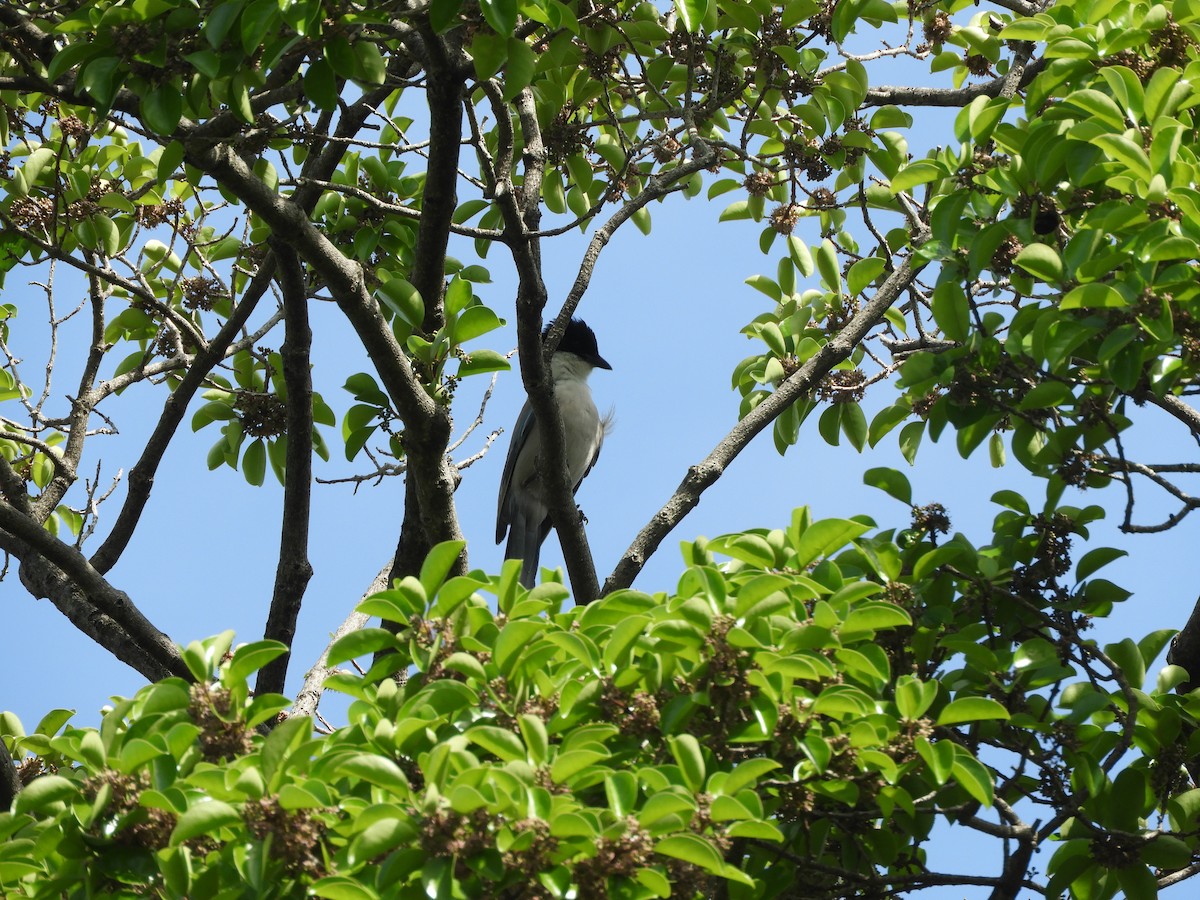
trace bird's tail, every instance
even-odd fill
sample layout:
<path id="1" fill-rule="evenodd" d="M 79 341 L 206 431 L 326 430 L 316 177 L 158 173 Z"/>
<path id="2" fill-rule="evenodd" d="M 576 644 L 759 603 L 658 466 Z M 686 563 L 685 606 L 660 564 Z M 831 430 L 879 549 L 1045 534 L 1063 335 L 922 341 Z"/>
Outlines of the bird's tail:
<path id="1" fill-rule="evenodd" d="M 526 588 L 531 590 L 534 586 L 539 566 L 540 547 L 547 533 L 541 527 L 546 515 L 532 516 L 528 510 L 516 509 L 510 526 L 505 553 L 505 559 L 522 559 L 520 583 Z"/>

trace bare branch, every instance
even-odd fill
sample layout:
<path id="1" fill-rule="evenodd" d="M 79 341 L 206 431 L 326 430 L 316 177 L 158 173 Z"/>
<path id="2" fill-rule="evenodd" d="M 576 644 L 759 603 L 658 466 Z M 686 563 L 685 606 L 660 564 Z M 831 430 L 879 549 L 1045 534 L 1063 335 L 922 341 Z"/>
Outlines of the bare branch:
<path id="1" fill-rule="evenodd" d="M 913 266 L 911 259 L 906 259 L 887 278 L 870 301 L 852 318 L 840 332 L 779 385 L 775 391 L 742 419 L 701 462 L 691 467 L 676 491 L 640 532 L 605 582 L 603 594 L 629 586 L 662 541 L 697 504 L 704 491 L 718 480 L 728 466 L 754 438 L 790 406 L 812 391 L 834 366 L 846 358 L 915 279 L 922 266 Z M 914 235 L 913 245 L 918 246 L 924 239 L 924 231 Z"/>
<path id="2" fill-rule="evenodd" d="M 352 612 L 330 636 L 330 640 L 317 662 L 307 674 L 289 715 L 315 715 L 324 687 L 325 680 L 335 671 L 326 665 L 330 648 L 338 640 L 347 634 L 365 627 L 370 617 L 362 613 Z M 393 564 L 389 561 L 377 574 L 371 584 L 364 593 L 362 599 L 386 589 L 389 582 L 389 574 Z"/>
<path id="3" fill-rule="evenodd" d="M 111 652 L 150 679 L 157 680 L 171 674 L 191 678 L 176 646 L 144 617 L 126 594 L 109 584 L 78 550 L 54 537 L 40 525 L 6 502 L 0 502 L 0 547 L 21 560 L 21 580 L 35 597 L 49 597 L 78 626 Z M 71 587 L 76 588 L 87 608 L 81 609 L 77 598 L 72 596 Z M 106 621 L 97 621 L 97 613 L 101 614 Z"/>
<path id="4" fill-rule="evenodd" d="M 287 392 L 286 403 L 287 448 L 280 546 L 273 595 L 264 633 L 264 639 L 278 640 L 289 648 L 288 652 L 272 660 L 258 672 L 255 694 L 282 693 L 302 599 L 313 571 L 308 555 L 312 473 L 313 390 L 310 368 L 312 335 L 309 321 L 303 271 L 295 250 L 279 239 L 274 239 L 274 249 L 277 258 L 285 312 L 285 339 L 281 349 L 283 376 Z"/>
<path id="5" fill-rule="evenodd" d="M 274 256 L 268 255 L 229 319 L 210 343 L 198 352 L 180 383 L 165 401 L 163 410 L 137 462 L 130 471 L 126 498 L 110 532 L 91 558 L 92 564 L 100 574 L 109 571 L 125 550 L 137 526 L 149 497 L 159 465 L 187 410 L 188 405 L 211 371 L 224 356 L 229 345 L 244 325 L 268 288 L 275 269 Z"/>
<path id="6" fill-rule="evenodd" d="M 1189 431 L 1195 435 L 1200 436 L 1200 411 L 1186 403 L 1172 393 L 1160 396 L 1149 390 L 1141 390 L 1134 399 L 1148 402 L 1160 408 L 1188 427 Z"/>
<path id="7" fill-rule="evenodd" d="M 990 81 L 953 88 L 901 86 L 884 86 L 869 88 L 864 102 L 864 107 L 891 105 L 929 107 L 965 107 L 978 96 L 997 97 L 1025 86 L 1045 67 L 1045 60 L 1039 59 L 1020 68 L 1020 77 L 1012 84 L 1008 76 L 996 78 Z"/>

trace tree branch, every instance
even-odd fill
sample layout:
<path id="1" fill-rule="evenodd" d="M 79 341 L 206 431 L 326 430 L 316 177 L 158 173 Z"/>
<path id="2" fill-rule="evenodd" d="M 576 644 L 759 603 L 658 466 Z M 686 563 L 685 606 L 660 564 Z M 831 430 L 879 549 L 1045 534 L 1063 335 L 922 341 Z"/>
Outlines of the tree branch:
<path id="1" fill-rule="evenodd" d="M 847 324 L 840 332 L 779 385 L 775 391 L 738 422 L 733 428 L 701 462 L 691 467 L 675 492 L 636 537 L 605 582 L 603 595 L 629 586 L 664 539 L 698 503 L 703 492 L 718 480 L 728 466 L 754 438 L 788 408 L 808 394 L 839 362 L 846 359 L 915 278 L 923 265 L 914 267 L 911 258 L 906 260 L 889 275 L 871 300 Z M 925 238 L 924 231 L 914 236 L 913 245 L 918 246 Z"/>
<path id="2" fill-rule="evenodd" d="M 426 90 L 430 127 L 430 140 L 427 172 L 422 194 L 421 212 L 414 251 L 411 282 L 424 300 L 424 330 L 429 334 L 436 332 L 445 322 L 442 303 L 445 280 L 445 262 L 454 211 L 457 205 L 457 181 L 462 142 L 463 107 L 462 102 L 463 82 L 451 66 L 442 40 L 431 33 L 424 35 L 426 49 L 429 55 Z"/>
<path id="3" fill-rule="evenodd" d="M 46 521 L 75 482 L 78 465 L 82 456 L 89 420 L 98 399 L 93 388 L 106 348 L 104 337 L 106 287 L 94 273 L 88 273 L 88 299 L 92 312 L 92 338 L 71 410 L 65 445 L 61 454 L 51 454 L 56 461 L 54 475 L 33 504 L 34 518 L 42 524 Z"/>
<path id="4" fill-rule="evenodd" d="M 1187 694 L 1200 685 L 1200 598 L 1198 598 L 1192 612 L 1183 628 L 1172 638 L 1167 656 L 1167 663 L 1179 666 L 1188 672 L 1188 679 L 1176 687 L 1176 691 L 1181 694 Z"/>
<path id="5" fill-rule="evenodd" d="M 0 737 L 0 814 L 11 810 L 13 802 L 21 789 L 21 784 L 17 768 L 5 742 Z"/>
<path id="6" fill-rule="evenodd" d="M 1192 434 L 1200 436 L 1200 411 L 1183 401 L 1178 397 L 1172 394 L 1159 396 L 1149 389 L 1139 390 L 1134 399 L 1151 403 L 1186 425 Z"/>
<path id="7" fill-rule="evenodd" d="M 148 501 L 158 467 L 186 412 L 188 405 L 211 371 L 224 357 L 225 351 L 244 325 L 269 287 L 275 268 L 274 256 L 268 254 L 230 318 L 211 341 L 198 352 L 180 383 L 165 401 L 163 410 L 137 462 L 129 472 L 126 498 L 107 537 L 91 558 L 92 564 L 100 574 L 109 571 L 126 549 Z"/>
<path id="8" fill-rule="evenodd" d="M 431 336 L 445 325 L 443 301 L 446 256 L 453 214 L 457 204 L 458 167 L 462 143 L 462 95 L 464 82 L 449 58 L 449 47 L 430 29 L 420 34 L 427 65 L 427 101 L 430 117 L 430 138 L 427 169 L 410 280 L 423 299 L 423 330 Z M 404 514 L 389 579 L 417 574 L 431 547 L 448 538 L 447 523 L 453 532 L 459 531 L 452 498 L 458 475 L 449 465 L 450 420 L 446 410 L 438 407 L 435 433 L 430 433 L 421 448 L 410 446 L 410 481 L 406 484 Z M 446 496 L 433 505 L 428 502 L 435 494 L 424 482 L 426 477 L 435 477 Z M 465 574 L 467 558 L 465 548 L 455 565 L 454 574 Z M 430 464 L 435 453 L 442 466 L 435 476 Z M 414 450 L 428 457 L 425 465 L 417 466 Z"/>
<path id="9" fill-rule="evenodd" d="M 311 505 L 312 467 L 313 393 L 310 367 L 312 336 L 309 320 L 303 270 L 294 249 L 276 237 L 273 248 L 277 258 L 285 312 L 285 338 L 281 350 L 283 376 L 286 389 L 286 462 L 280 547 L 272 600 L 263 638 L 281 641 L 290 651 L 275 658 L 260 670 L 256 681 L 255 694 L 283 693 L 298 616 L 305 591 L 314 570 L 307 556 Z"/>
<path id="10" fill-rule="evenodd" d="M 190 676 L 176 646 L 143 616 L 127 595 L 107 582 L 79 551 L 54 537 L 38 523 L 23 515 L 6 501 L 0 501 L 0 547 L 21 561 L 20 575 L 22 582 L 35 597 L 48 597 L 78 627 L 120 659 L 151 680 L 158 680 L 169 675 Z"/>
<path id="11" fill-rule="evenodd" d="M 411 474 L 420 500 L 421 519 L 430 543 L 462 539 L 453 498 L 456 476 L 444 453 L 450 433 L 449 410 L 435 402 L 423 388 L 407 357 L 367 287 L 361 266 L 342 255 L 298 206 L 275 192 L 254 175 L 242 159 L 228 147 L 184 140 L 189 161 L 232 191 L 278 235 L 292 245 L 313 270 L 321 276 L 338 305 L 351 324 L 380 375 L 380 379 L 405 424 Z"/>
<path id="12" fill-rule="evenodd" d="M 863 103 L 864 107 L 891 105 L 931 107 L 965 107 L 978 96 L 997 97 L 1006 92 L 1006 88 L 1013 90 L 1025 87 L 1045 68 L 1045 59 L 1039 59 L 1023 66 L 1017 85 L 1011 84 L 1007 75 L 985 82 L 967 85 L 960 88 L 921 87 L 905 86 L 884 86 L 869 88 Z"/>
<path id="13" fill-rule="evenodd" d="M 371 617 L 361 613 L 352 612 L 331 635 L 329 641 L 317 662 L 308 672 L 298 693 L 290 715 L 306 715 L 311 716 L 315 714 L 324 690 L 324 682 L 335 670 L 328 667 L 326 663 L 330 649 L 334 643 L 342 637 L 365 626 Z M 377 574 L 359 601 L 386 589 L 389 583 L 389 574 L 393 564 L 389 561 Z"/>

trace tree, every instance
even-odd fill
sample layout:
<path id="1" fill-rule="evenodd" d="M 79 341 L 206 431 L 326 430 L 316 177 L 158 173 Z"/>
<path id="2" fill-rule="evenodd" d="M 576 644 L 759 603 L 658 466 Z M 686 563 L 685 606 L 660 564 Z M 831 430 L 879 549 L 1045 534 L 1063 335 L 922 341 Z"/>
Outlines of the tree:
<path id="1" fill-rule="evenodd" d="M 1082 488 L 1123 488 L 1125 530 L 1168 530 L 1197 506 L 1185 485 L 1195 463 L 1138 461 L 1126 448 L 1149 410 L 1200 438 L 1200 414 L 1190 405 L 1199 357 L 1196 16 L 1186 3 L 958 4 L 679 2 L 665 11 L 649 3 L 269 0 L 19 0 L 0 7 L 0 98 L 6 106 L 0 269 L 37 272 L 57 336 L 69 269 L 91 325 L 69 392 L 31 378 L 9 346 L 16 306 L 3 306 L 0 391 L 17 414 L 0 419 L 0 543 L 24 585 L 151 683 L 88 730 L 54 712 L 30 731 L 4 716 L 0 885 L 18 897 L 144 890 L 182 898 L 251 889 L 264 896 L 877 896 L 944 885 L 979 886 L 994 896 L 1148 897 L 1199 872 L 1196 707 L 1191 628 L 1152 690 L 1143 683 L 1169 632 L 1097 646 L 1083 632 L 1127 593 L 1095 573 L 1119 554 L 1099 546 L 1073 561 L 1070 546 L 1104 510 L 1071 504 Z M 649 229 L 654 207 L 702 196 L 731 199 L 720 218 L 757 222 L 777 275 L 750 279 L 771 304 L 742 330 L 757 349 L 732 374 L 741 399 L 738 425 L 694 467 L 601 583 L 561 460 L 562 430 L 546 363 L 618 227 Z M 630 589 L 642 566 L 749 443 L 766 430 L 786 454 L 811 416 L 822 439 L 863 449 L 894 433 L 911 462 L 925 435 L 1015 461 L 1045 484 L 1045 502 L 1004 490 L 990 536 L 953 535 L 938 505 L 916 507 L 904 474 L 874 467 L 864 477 L 913 511 L 902 527 L 797 512 L 790 523 L 690 544 L 678 589 L 656 596 Z M 232 466 L 260 485 L 269 469 L 284 485 L 278 571 L 262 639 L 231 651 L 232 635 L 178 647 L 108 575 L 139 529 L 161 460 L 190 411 L 192 427 L 215 433 L 209 467 Z M 403 513 L 394 555 L 292 702 L 280 696 L 307 581 L 312 467 L 341 404 L 313 390 L 311 303 L 331 300 L 355 332 L 370 371 L 344 373 L 350 404 L 337 443 L 366 480 L 404 473 Z M 545 470 L 570 581 L 519 590 L 515 562 L 494 576 L 470 568 L 454 495 L 471 484 L 452 445 L 456 389 L 466 379 L 507 369 L 505 354 L 479 343 L 513 314 L 523 383 L 548 434 Z M 162 408 L 120 494 L 85 476 L 117 402 L 148 396 Z M 925 850 L 951 822 L 994 840 L 997 874 L 930 869 Z M 589 238 L 571 289 L 552 301 L 543 275 L 550 246 L 579 229 Z M 353 696 L 348 725 L 314 737 L 309 717 L 327 686 Z M 517 274 L 514 309 L 489 307 L 476 291 L 499 265 Z M 956 110 L 952 130 L 910 153 L 916 118 L 937 106 Z M 1179 505 L 1161 524 L 1136 518 L 1143 483 L 1165 490 Z M 879 83 L 901 59 L 917 74 L 907 87 Z M 120 501 L 113 523 L 96 536 L 99 506 Z M 475 260 L 449 256 L 451 237 L 472 241 Z M 365 674 L 333 673 L 330 667 L 371 657 Z"/>

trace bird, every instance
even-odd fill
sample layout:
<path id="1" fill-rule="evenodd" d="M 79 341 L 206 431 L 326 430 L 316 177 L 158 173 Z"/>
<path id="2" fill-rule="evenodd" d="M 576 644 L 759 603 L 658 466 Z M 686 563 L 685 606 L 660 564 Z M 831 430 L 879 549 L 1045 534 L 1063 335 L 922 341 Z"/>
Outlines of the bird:
<path id="1" fill-rule="evenodd" d="M 539 458 L 542 444 L 541 434 L 530 403 L 527 398 L 515 424 L 499 488 L 496 535 L 497 545 L 508 535 L 504 558 L 522 560 L 520 583 L 527 588 L 533 588 L 538 568 L 540 549 L 551 528 L 546 489 L 542 481 Z M 595 368 L 611 370 L 611 365 L 600 356 L 594 331 L 580 319 L 571 319 L 551 360 L 551 377 L 563 422 L 568 473 L 574 494 L 597 460 L 612 415 L 601 418 L 586 381 Z"/>

